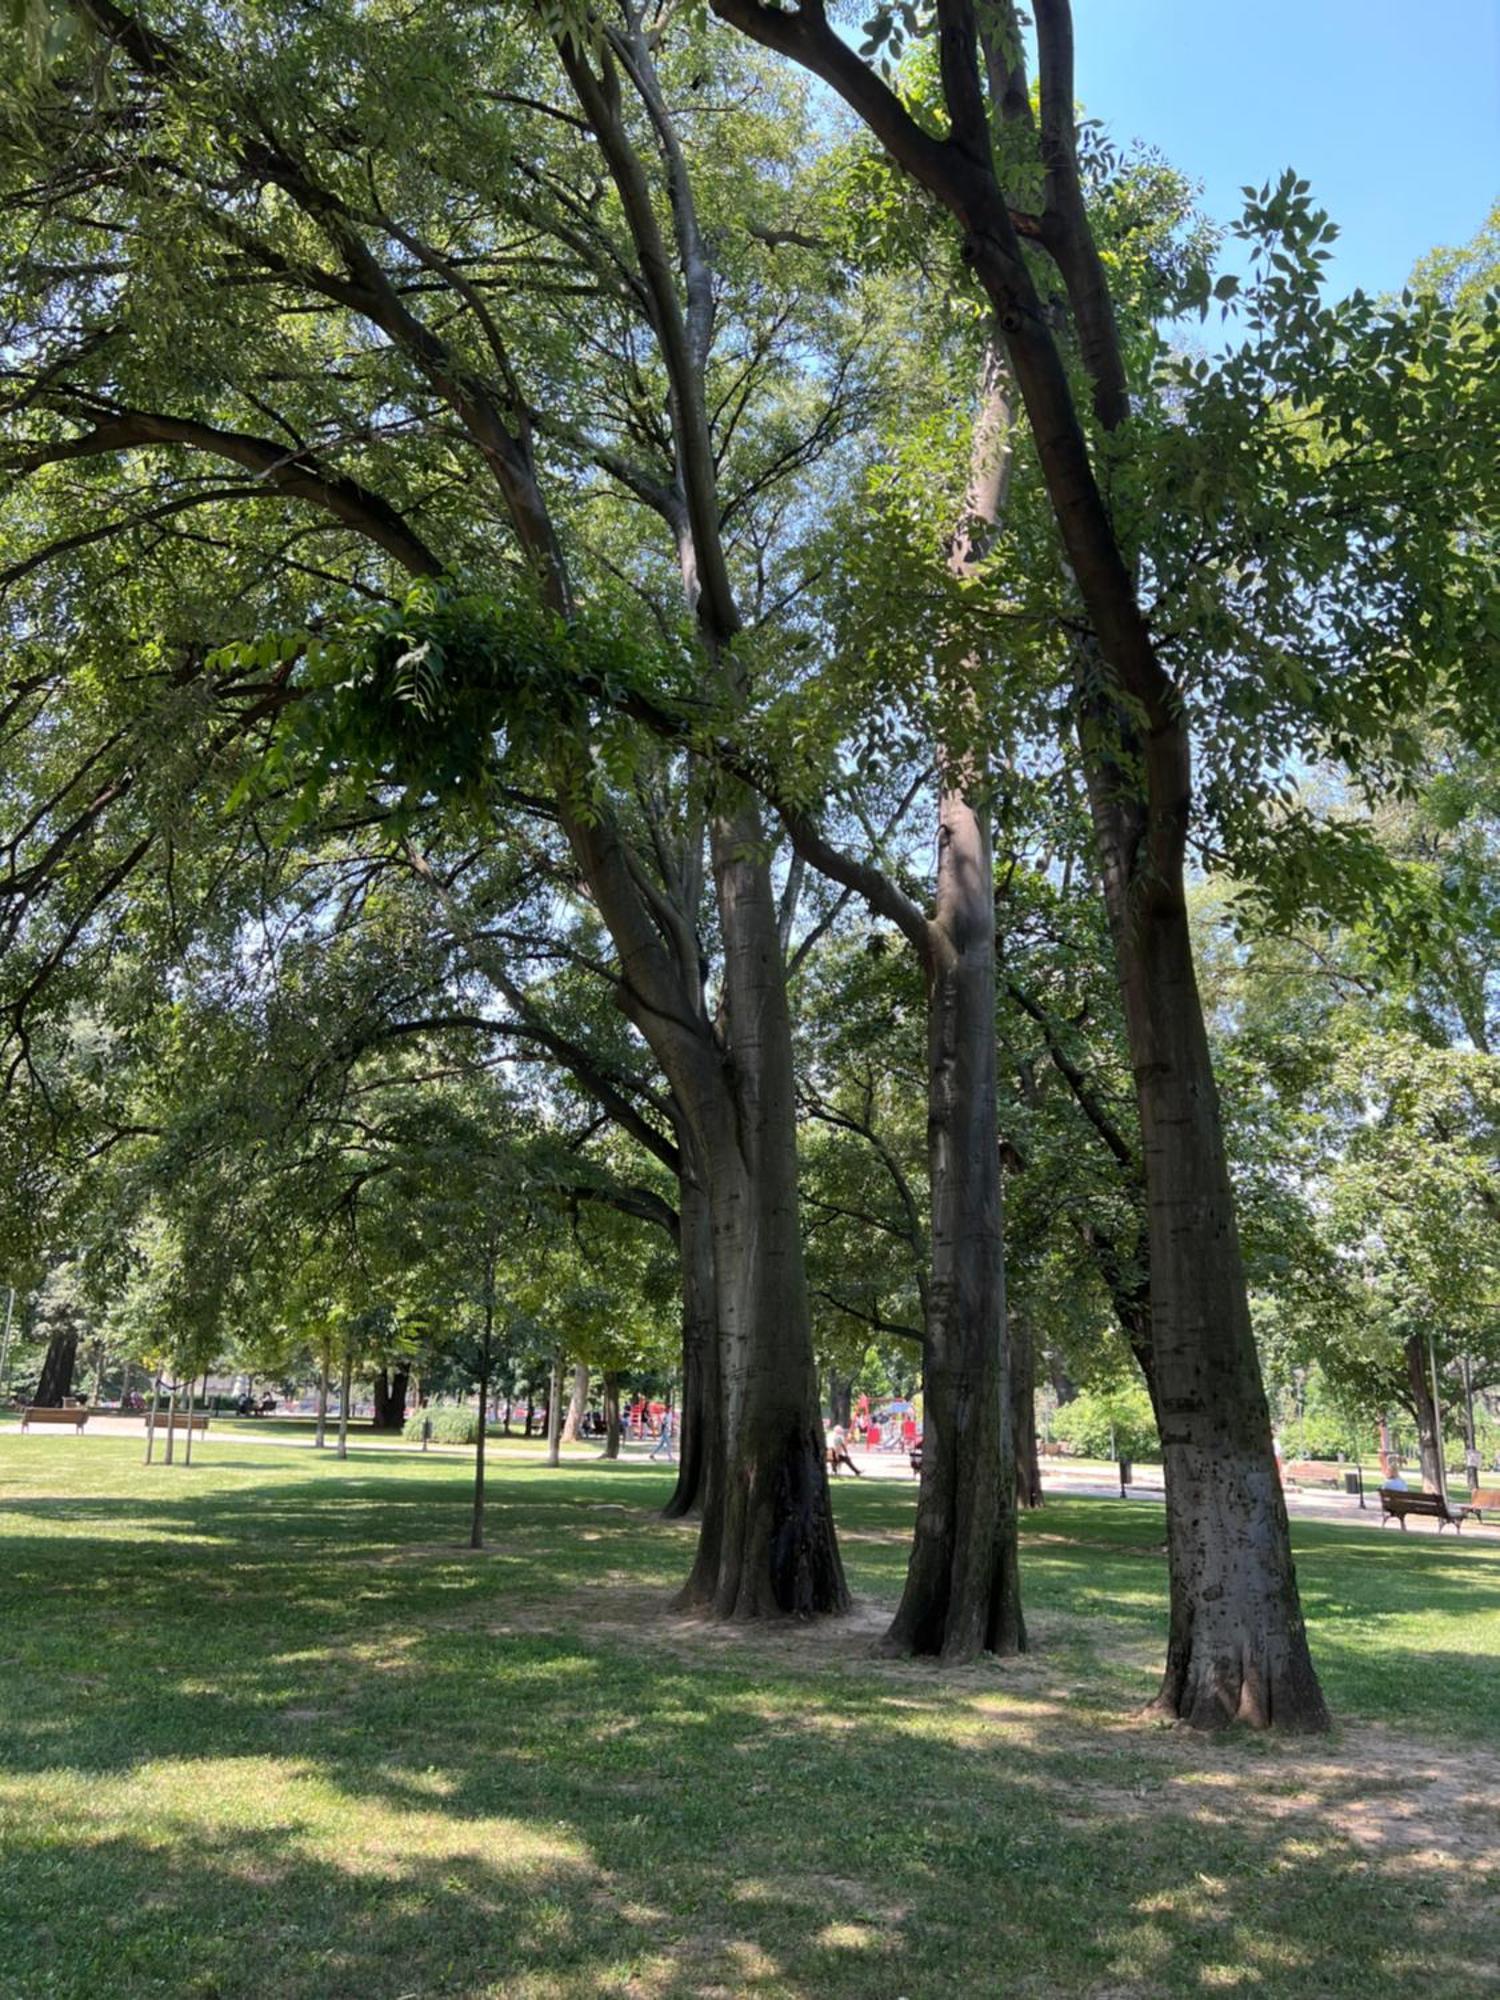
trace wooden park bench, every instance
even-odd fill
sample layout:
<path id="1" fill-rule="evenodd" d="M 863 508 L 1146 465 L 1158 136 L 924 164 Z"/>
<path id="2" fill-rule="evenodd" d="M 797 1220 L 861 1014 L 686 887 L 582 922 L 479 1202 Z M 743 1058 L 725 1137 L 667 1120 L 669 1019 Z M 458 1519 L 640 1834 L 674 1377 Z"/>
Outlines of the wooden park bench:
<path id="1" fill-rule="evenodd" d="M 1484 1510 L 1488 1509 L 1492 1512 L 1500 1511 L 1500 1489 L 1474 1488 L 1471 1493 L 1469 1500 L 1462 1510 L 1466 1514 L 1471 1514 L 1482 1522 L 1484 1517 Z"/>
<path id="2" fill-rule="evenodd" d="M 1300 1487 L 1309 1486 L 1326 1486 L 1336 1489 L 1341 1485 L 1346 1468 L 1342 1464 L 1326 1461 L 1295 1461 L 1284 1464 L 1282 1469 L 1284 1482 Z"/>
<path id="3" fill-rule="evenodd" d="M 1382 1509 L 1382 1528 L 1388 1519 L 1398 1519 L 1404 1531 L 1408 1515 L 1437 1518 L 1439 1533 L 1444 1525 L 1453 1525 L 1456 1533 L 1460 1531 L 1466 1508 L 1451 1509 L 1441 1495 L 1423 1492 L 1397 1491 L 1382 1488 L 1380 1494 Z"/>
<path id="4" fill-rule="evenodd" d="M 20 1428 L 23 1433 L 34 1424 L 47 1425 L 70 1425 L 79 1433 L 88 1420 L 89 1410 L 83 1406 L 66 1407 L 46 1406 L 35 1406 L 24 1408 Z"/>
<path id="5" fill-rule="evenodd" d="M 207 1433 L 211 1417 L 206 1413 L 189 1415 L 180 1411 L 173 1414 L 170 1420 L 170 1427 L 175 1432 L 186 1432 L 190 1429 L 197 1434 Z M 167 1411 L 163 1407 L 154 1418 L 155 1429 L 167 1430 L 169 1421 Z M 149 1426 L 153 1421 L 148 1411 L 147 1421 Z"/>

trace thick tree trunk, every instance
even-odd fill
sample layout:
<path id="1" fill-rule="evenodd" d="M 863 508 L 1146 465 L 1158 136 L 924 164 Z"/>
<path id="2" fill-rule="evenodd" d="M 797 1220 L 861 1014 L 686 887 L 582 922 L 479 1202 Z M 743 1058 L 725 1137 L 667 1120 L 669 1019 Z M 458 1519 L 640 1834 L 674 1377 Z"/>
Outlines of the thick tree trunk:
<path id="1" fill-rule="evenodd" d="M 1017 1559 L 1017 1517 L 1002 1242 L 1001 1176 L 996 1098 L 995 961 L 992 858 L 988 821 L 957 790 L 944 789 L 940 803 L 939 862 L 928 997 L 929 1143 L 932 1227 L 932 1269 L 924 1344 L 924 1432 L 922 1477 L 913 1549 L 901 1604 L 884 1643 L 887 1651 L 936 1655 L 956 1663 L 984 1651 L 1010 1655 L 1025 1648 Z"/>
<path id="2" fill-rule="evenodd" d="M 1017 1506 L 1028 1511 L 1043 1505 L 1035 1408 L 1035 1349 L 1030 1324 L 1022 1315 L 1012 1310 L 1009 1316 L 1012 1427 Z"/>
<path id="3" fill-rule="evenodd" d="M 1120 843 L 1104 842 L 1105 880 L 1140 1111 L 1148 1211 L 1154 1385 L 1166 1481 L 1170 1600 L 1168 1658 L 1156 1708 L 1204 1728 L 1239 1721 L 1297 1729 L 1323 1728 L 1329 1720 L 1307 1645 L 1269 1416 L 1251 1325 L 1217 1094 L 1196 978 L 1182 881 L 1134 885 Z M 1108 830 L 1136 816 L 1102 794 L 1103 772 L 1090 771 L 1096 820 Z"/>
<path id="4" fill-rule="evenodd" d="M 617 1370 L 606 1370 L 603 1377 L 603 1393 L 605 1432 L 605 1442 L 602 1456 L 607 1459 L 618 1459 L 620 1454 L 621 1434 L 621 1423 L 619 1377 Z"/>
<path id="5" fill-rule="evenodd" d="M 375 1376 L 373 1382 L 374 1415 L 373 1426 L 378 1431 L 399 1431 L 405 1423 L 407 1397 L 410 1378 L 409 1370 L 403 1367 L 392 1370 L 383 1367 Z"/>
<path id="6" fill-rule="evenodd" d="M 78 1336 L 76 1332 L 58 1331 L 50 1337 L 34 1400 L 39 1407 L 58 1407 L 73 1391 L 73 1379 L 76 1367 Z"/>
<path id="7" fill-rule="evenodd" d="M 662 1511 L 665 1518 L 682 1518 L 721 1507 L 723 1487 L 724 1415 L 715 1285 L 713 1228 L 709 1202 L 697 1170 L 683 1173 L 679 1186 L 679 1240 L 682 1280 L 682 1388 L 677 1481 L 672 1495 Z M 709 1533 L 721 1532 L 722 1520 Z"/>
<path id="8" fill-rule="evenodd" d="M 584 1418 L 587 1412 L 590 1382 L 590 1367 L 583 1363 L 575 1363 L 572 1391 L 561 1434 L 563 1442 L 577 1441 Z"/>
<path id="9" fill-rule="evenodd" d="M 720 1617 L 740 1619 L 844 1612 L 850 1603 L 833 1527 L 798 1211 L 795 1094 L 781 942 L 759 814 L 744 804 L 713 827 L 712 850 L 724 944 L 724 998 L 733 1053 L 733 1102 L 690 1104 L 706 1166 L 714 1251 L 717 1316 L 724 1373 L 725 1448 L 722 1508 L 707 1504 L 696 1558 L 682 1601 Z"/>
<path id="10" fill-rule="evenodd" d="M 1432 1492 L 1445 1492 L 1437 1414 L 1434 1403 L 1425 1335 L 1411 1336 L 1404 1344 L 1404 1357 L 1408 1389 L 1416 1425 L 1421 1473 L 1424 1485 Z"/>

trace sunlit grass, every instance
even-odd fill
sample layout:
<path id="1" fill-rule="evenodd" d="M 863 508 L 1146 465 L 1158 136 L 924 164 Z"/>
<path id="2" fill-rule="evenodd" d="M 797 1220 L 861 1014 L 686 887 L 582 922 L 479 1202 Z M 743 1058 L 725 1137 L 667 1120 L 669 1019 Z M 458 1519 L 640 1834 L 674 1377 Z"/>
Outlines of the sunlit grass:
<path id="1" fill-rule="evenodd" d="M 705 1632 L 669 1612 L 692 1532 L 652 1518 L 670 1486 L 667 1468 L 496 1465 L 486 1552 L 463 1549 L 469 1486 L 463 1462 L 396 1454 L 339 1462 L 296 1449 L 205 1443 L 192 1466 L 142 1468 L 133 1442 L 53 1437 L 0 1440 L 0 1702 L 0 1995 L 392 2000 L 402 1996 L 807 1996 L 1324 1994 L 1493 1991 L 1500 1768 L 1490 1749 L 1500 1717 L 1500 1546 L 1299 1522 L 1299 1567 L 1325 1682 L 1342 1724 L 1331 1745 L 1204 1742 L 1133 1719 L 1159 1665 L 1164 1575 L 1160 1508 L 1148 1502 L 1054 1501 L 1027 1527 L 1026 1592 L 1037 1648 L 1026 1661 L 943 1673 L 871 1657 L 880 1614 L 900 1585 L 915 1496 L 903 1483 L 845 1485 L 836 1496 L 861 1617 L 819 1631 Z"/>

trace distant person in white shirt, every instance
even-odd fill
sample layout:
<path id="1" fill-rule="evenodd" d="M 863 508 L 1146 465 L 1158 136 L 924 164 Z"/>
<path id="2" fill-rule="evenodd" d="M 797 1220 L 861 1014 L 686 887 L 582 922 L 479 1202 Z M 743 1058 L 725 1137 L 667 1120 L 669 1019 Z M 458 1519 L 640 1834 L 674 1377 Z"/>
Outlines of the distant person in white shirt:
<path id="1" fill-rule="evenodd" d="M 853 1462 L 848 1450 L 846 1430 L 843 1425 L 836 1423 L 827 1434 L 828 1468 L 837 1475 L 845 1466 L 858 1477 L 862 1476 L 860 1469 Z"/>

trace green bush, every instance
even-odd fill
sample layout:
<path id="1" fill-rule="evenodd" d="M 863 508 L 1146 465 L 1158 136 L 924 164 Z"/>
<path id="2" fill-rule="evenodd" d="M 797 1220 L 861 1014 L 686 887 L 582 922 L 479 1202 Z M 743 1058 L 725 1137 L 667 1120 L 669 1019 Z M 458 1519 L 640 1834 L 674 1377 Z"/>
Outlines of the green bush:
<path id="1" fill-rule="evenodd" d="M 407 1441 L 422 1442 L 425 1426 L 431 1426 L 427 1433 L 433 1443 L 471 1445 L 477 1442 L 478 1418 L 474 1410 L 460 1406 L 434 1406 L 419 1409 L 406 1419 L 402 1435 Z"/>
<path id="2" fill-rule="evenodd" d="M 1144 1387 L 1129 1385 L 1107 1391 L 1085 1391 L 1056 1411 L 1050 1426 L 1053 1437 L 1087 1458 L 1110 1458 L 1112 1433 L 1116 1454 L 1133 1459 L 1154 1460 L 1159 1454 L 1159 1442 L 1150 1402 Z"/>
<path id="3" fill-rule="evenodd" d="M 1310 1410 L 1300 1419 L 1291 1419 L 1279 1428 L 1279 1439 L 1284 1460 L 1335 1460 L 1341 1456 L 1349 1456 L 1364 1440 L 1352 1436 L 1350 1426 L 1335 1413 Z"/>

